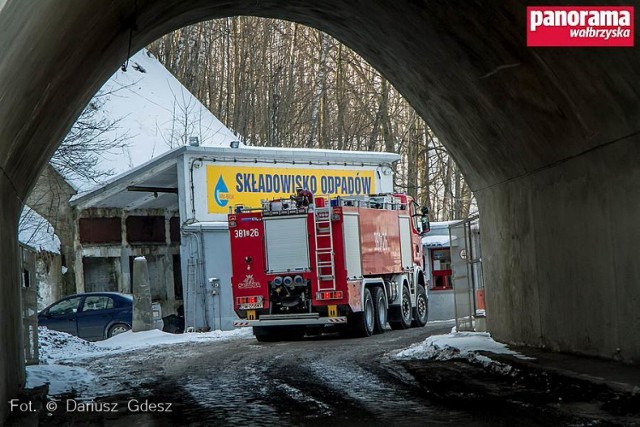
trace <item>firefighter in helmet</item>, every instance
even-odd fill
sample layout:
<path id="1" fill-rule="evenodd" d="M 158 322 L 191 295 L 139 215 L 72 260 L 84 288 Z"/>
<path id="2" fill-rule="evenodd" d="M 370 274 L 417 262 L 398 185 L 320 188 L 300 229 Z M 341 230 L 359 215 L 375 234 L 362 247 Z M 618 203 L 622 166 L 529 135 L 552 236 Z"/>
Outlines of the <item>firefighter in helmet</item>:
<path id="1" fill-rule="evenodd" d="M 297 188 L 295 198 L 297 206 L 303 207 L 312 206 L 313 204 L 313 196 L 312 192 L 306 189 L 301 188 Z"/>

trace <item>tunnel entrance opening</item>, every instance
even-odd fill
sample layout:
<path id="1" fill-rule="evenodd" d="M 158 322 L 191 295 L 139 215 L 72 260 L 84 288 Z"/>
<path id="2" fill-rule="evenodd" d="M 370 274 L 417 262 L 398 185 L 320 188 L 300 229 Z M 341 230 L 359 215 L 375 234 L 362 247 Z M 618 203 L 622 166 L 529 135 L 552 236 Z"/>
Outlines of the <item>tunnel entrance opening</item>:
<path id="1" fill-rule="evenodd" d="M 295 146 L 326 149 L 385 150 L 400 152 L 402 160 L 397 168 L 395 191 L 406 191 L 431 209 L 434 218 L 465 217 L 475 204 L 459 170 L 427 125 L 384 78 L 355 53 L 324 33 L 294 23 L 256 18 L 227 19 L 220 21 L 209 21 L 179 30 L 152 43 L 152 49 L 210 108 L 247 134 L 239 137 L 254 146 Z M 207 294 L 194 297 L 194 270 L 199 275 L 200 265 L 211 274 L 224 277 L 227 273 L 207 267 L 206 255 L 188 255 L 180 262 L 179 281 L 173 266 L 173 284 L 155 273 L 172 270 L 158 249 L 165 244 L 180 243 L 180 224 L 195 221 L 196 217 L 179 217 L 174 195 L 183 191 L 172 165 L 159 173 L 143 171 L 139 177 L 131 175 L 126 191 L 119 195 L 103 195 L 100 189 L 73 200 L 67 219 L 79 236 L 68 238 L 74 245 L 71 256 L 77 292 L 114 291 L 131 292 L 131 258 L 145 254 L 149 262 L 151 283 L 161 290 L 152 292 L 152 299 L 162 303 L 165 315 L 176 315 L 175 308 L 183 303 L 182 297 L 207 300 Z M 130 116 L 113 108 L 104 94 L 122 98 L 139 86 L 147 75 L 157 78 L 157 62 L 146 50 L 131 57 L 122 68 L 140 77 L 127 80 L 125 71 L 118 71 L 90 102 L 79 120 L 82 126 L 90 126 L 88 110 L 96 112 L 99 121 L 101 107 L 113 115 Z M 172 88 L 173 110 L 169 132 L 161 137 L 168 147 L 188 143 L 196 146 L 207 144 L 211 136 L 197 128 L 203 124 L 193 104 L 196 100 L 177 97 Z M 220 327 L 221 320 L 209 319 L 216 310 L 215 304 L 205 303 L 204 314 L 198 315 L 187 307 L 187 318 L 205 317 L 203 325 L 192 325 L 196 330 Z M 137 141 L 129 140 L 126 147 L 115 147 L 129 156 L 129 163 L 136 162 L 131 153 L 139 150 Z M 44 215 L 60 223 L 60 206 Z M 129 121 L 117 119 L 118 126 L 126 135 Z M 168 241 L 164 215 L 171 216 Z M 82 132 L 73 130 L 74 141 L 82 141 Z M 312 123 L 297 123 L 300 116 L 309 116 Z M 116 81 L 123 87 L 114 91 L 112 80 Z M 255 82 L 265 79 L 264 88 L 255 86 Z M 276 45 L 271 51 L 265 52 L 264 45 Z M 112 145 L 107 142 L 104 152 L 113 151 Z M 156 123 L 156 132 L 165 132 L 164 128 Z M 318 105 L 306 106 L 309 97 Z M 116 191 L 112 180 L 109 193 Z M 66 175 L 56 174 L 58 179 L 67 179 Z M 204 246 L 224 246 L 223 238 L 220 244 Z M 386 177 L 392 170 L 383 170 Z M 221 80 L 225 76 L 232 84 Z M 282 70 L 289 67 L 289 75 Z"/>

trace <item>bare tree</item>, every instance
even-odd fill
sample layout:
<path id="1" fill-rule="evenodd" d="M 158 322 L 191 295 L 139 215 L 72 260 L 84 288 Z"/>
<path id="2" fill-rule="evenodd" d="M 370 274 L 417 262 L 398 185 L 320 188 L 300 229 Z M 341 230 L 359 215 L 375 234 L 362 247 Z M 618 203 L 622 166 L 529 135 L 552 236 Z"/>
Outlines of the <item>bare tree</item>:
<path id="1" fill-rule="evenodd" d="M 110 132 L 118 128 L 122 118 L 111 120 L 100 114 L 100 110 L 111 93 L 99 92 L 90 102 L 84 110 L 50 160 L 50 164 L 62 175 L 68 178 L 78 178 L 94 182 L 98 182 L 113 173 L 109 170 L 101 170 L 96 168 L 101 154 L 107 151 L 126 146 L 128 137 L 126 132 L 114 138 Z"/>
<path id="2" fill-rule="evenodd" d="M 433 220 L 443 220 L 466 215 L 476 206 L 472 194 L 461 173 L 428 125 L 381 75 L 353 51 L 327 35 L 296 23 L 252 17 L 236 17 L 205 22 L 183 28 L 154 42 L 149 48 L 224 124 L 244 137 L 244 141 L 256 146 L 317 147 L 348 150 L 388 151 L 400 154 L 401 160 L 397 166 L 395 182 L 398 190 L 407 191 L 431 208 Z"/>
<path id="3" fill-rule="evenodd" d="M 327 64 L 327 53 L 329 46 L 328 36 L 323 33 L 319 33 L 320 43 L 320 52 L 317 71 L 315 78 L 310 115 L 309 133 L 307 145 L 309 147 L 313 147 L 317 146 L 317 130 L 319 118 L 320 104 L 325 88 L 326 83 L 325 79 Z"/>

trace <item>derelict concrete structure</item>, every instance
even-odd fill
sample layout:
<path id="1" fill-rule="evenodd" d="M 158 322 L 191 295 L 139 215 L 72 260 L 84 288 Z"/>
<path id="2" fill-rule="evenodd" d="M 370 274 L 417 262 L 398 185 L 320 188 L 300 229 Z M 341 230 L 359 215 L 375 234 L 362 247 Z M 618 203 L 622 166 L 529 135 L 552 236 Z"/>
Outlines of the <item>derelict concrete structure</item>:
<path id="1" fill-rule="evenodd" d="M 634 48 L 528 49 L 525 38 L 525 5 L 497 0 L 473 3 L 430 0 L 382 2 L 361 1 L 241 0 L 230 2 L 211 0 L 114 0 L 72 1 L 0 0 L 0 245 L 0 321 L 0 419 L 6 416 L 8 398 L 15 395 L 24 381 L 20 327 L 16 225 L 19 209 L 43 166 L 89 99 L 127 57 L 130 37 L 132 53 L 171 30 L 202 20 L 237 15 L 251 15 L 286 19 L 319 28 L 349 45 L 383 73 L 425 118 L 455 158 L 476 195 L 481 209 L 489 327 L 495 339 L 640 362 L 640 272 L 635 255 L 640 233 L 636 218 L 640 208 L 640 120 L 640 53 Z"/>

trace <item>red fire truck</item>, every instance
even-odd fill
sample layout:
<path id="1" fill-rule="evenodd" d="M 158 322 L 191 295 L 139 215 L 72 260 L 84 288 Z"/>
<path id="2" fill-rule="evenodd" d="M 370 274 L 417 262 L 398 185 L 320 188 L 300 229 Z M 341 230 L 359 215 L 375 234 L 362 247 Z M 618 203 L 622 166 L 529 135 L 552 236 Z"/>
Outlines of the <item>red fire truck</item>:
<path id="1" fill-rule="evenodd" d="M 392 329 L 404 329 L 413 326 L 423 326 L 427 323 L 428 305 L 420 236 L 428 230 L 427 210 L 419 208 L 412 198 L 403 194 L 386 194 L 355 198 L 311 198 L 304 194 L 297 198 L 264 201 L 261 209 L 245 209 L 239 206 L 228 217 L 231 248 L 234 308 L 240 319 L 234 322 L 234 326 L 252 326 L 254 334 L 259 341 L 301 338 L 306 333 L 320 333 L 327 325 L 360 336 L 369 336 L 374 333 L 383 333 L 387 320 Z"/>

